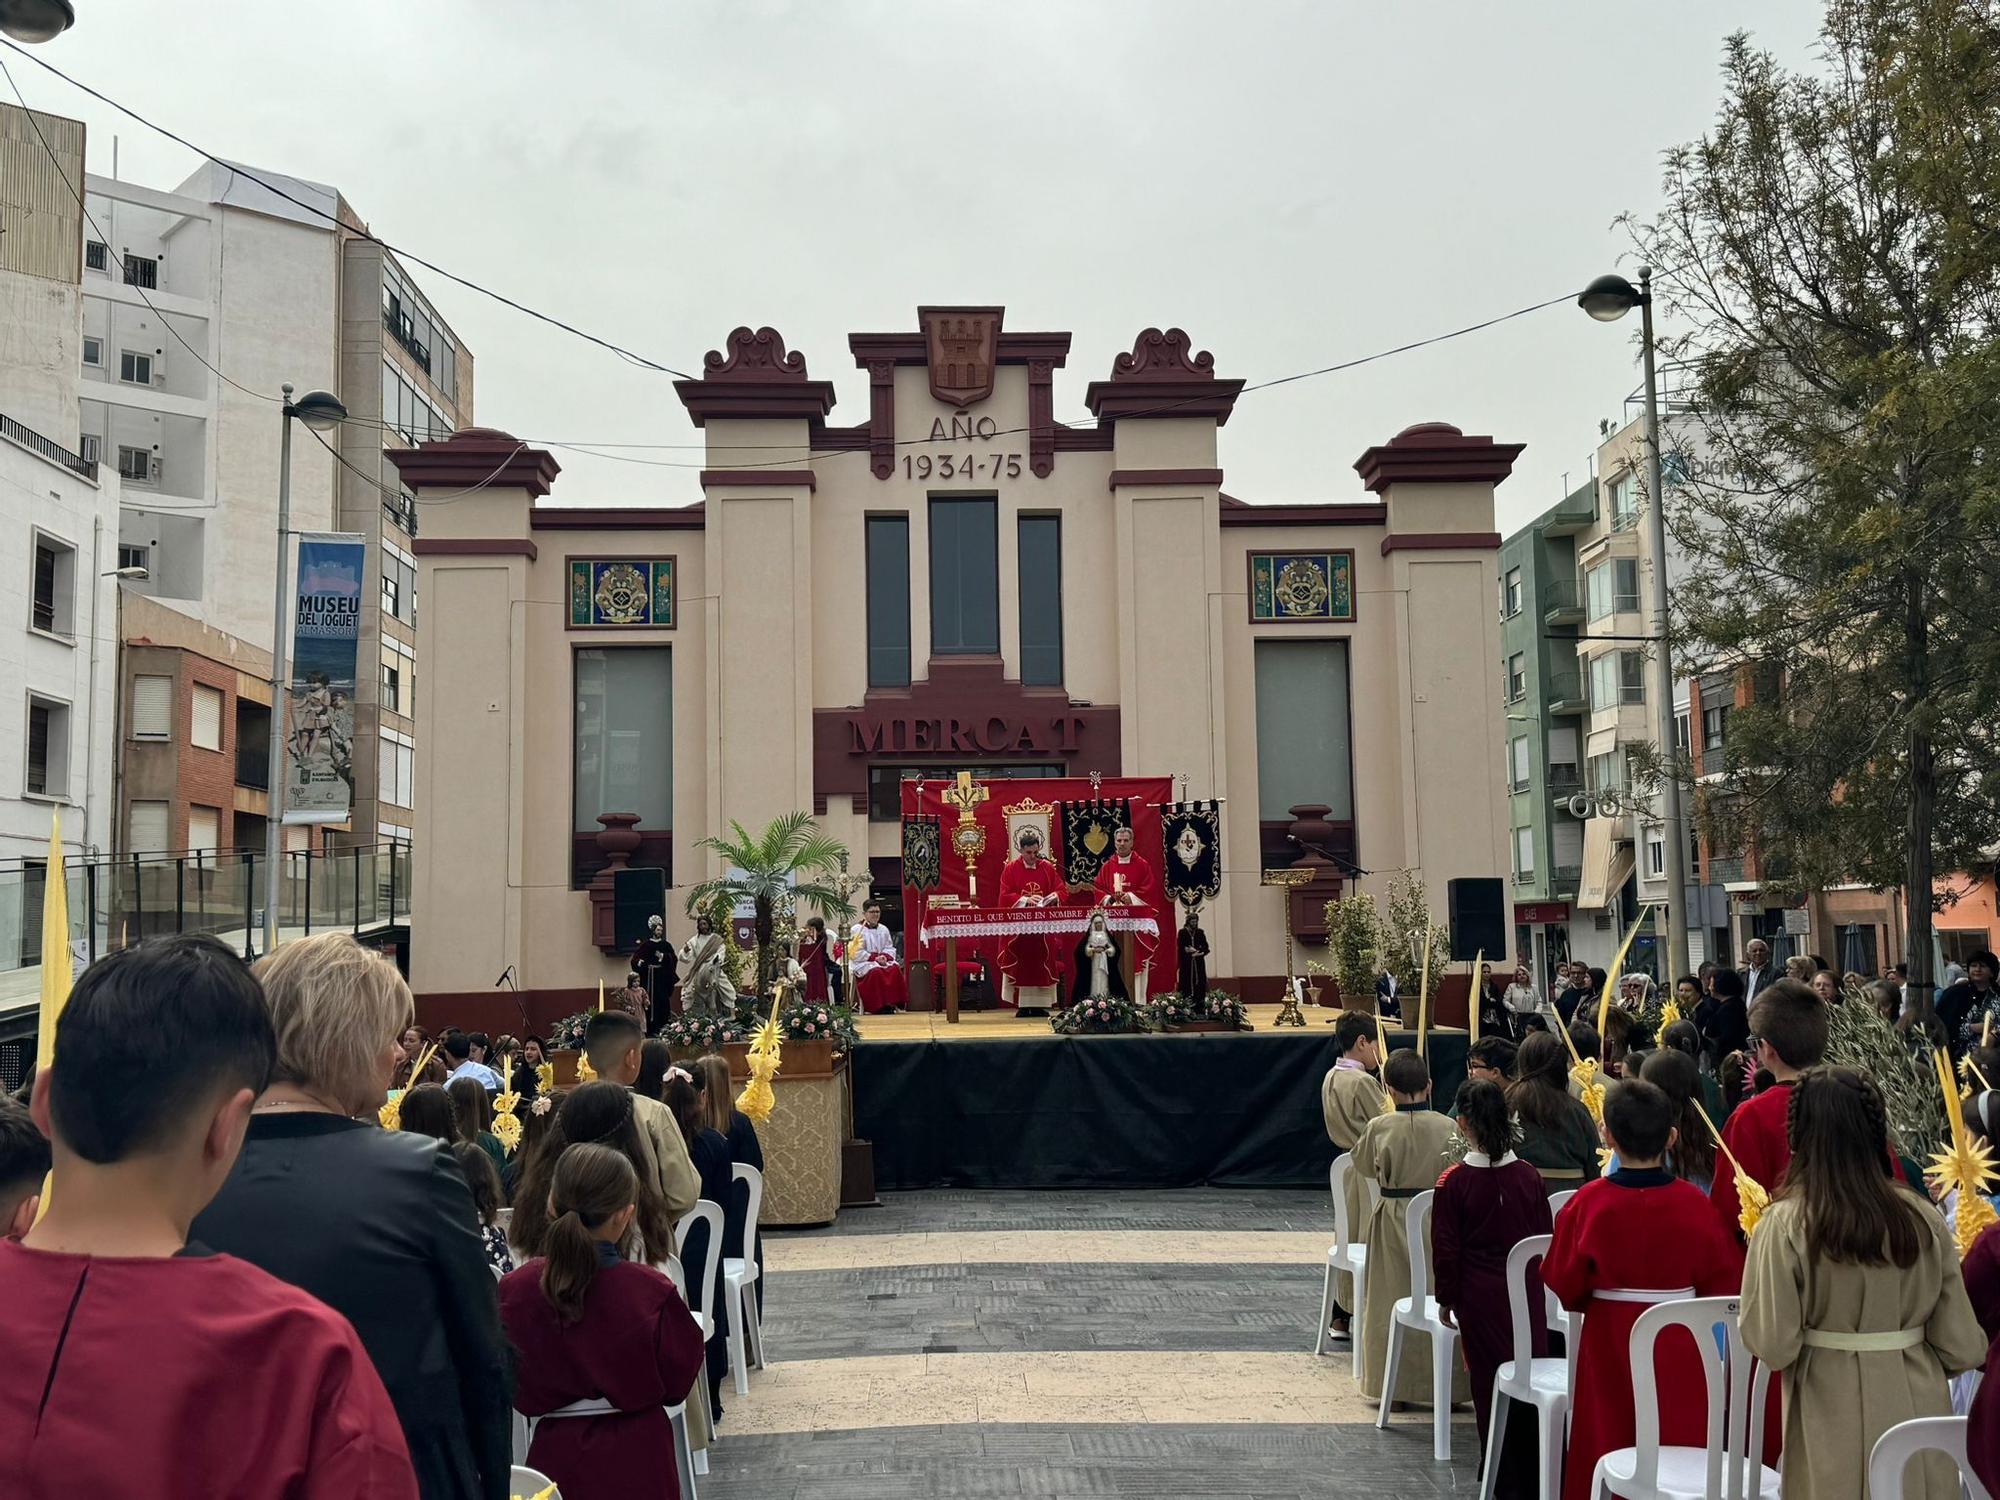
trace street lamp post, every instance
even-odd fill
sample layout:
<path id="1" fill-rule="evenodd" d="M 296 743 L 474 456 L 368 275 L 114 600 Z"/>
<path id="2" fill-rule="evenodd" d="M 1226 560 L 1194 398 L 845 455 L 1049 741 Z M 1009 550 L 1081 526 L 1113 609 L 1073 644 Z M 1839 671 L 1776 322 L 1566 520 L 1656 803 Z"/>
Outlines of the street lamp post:
<path id="1" fill-rule="evenodd" d="M 1650 267 L 1641 267 L 1638 287 L 1614 273 L 1598 277 L 1579 296 L 1578 305 L 1597 321 L 1614 322 L 1635 306 L 1641 310 L 1644 384 L 1644 443 L 1651 503 L 1648 512 L 1649 543 L 1654 559 L 1652 598 L 1656 650 L 1654 660 L 1658 731 L 1662 760 L 1669 770 L 1663 779 L 1662 804 L 1667 902 L 1668 959 L 1661 978 L 1668 985 L 1689 961 L 1687 845 L 1678 760 L 1667 575 L 1667 550 Z"/>
<path id="2" fill-rule="evenodd" d="M 70 0 L 0 0 L 0 33 L 23 44 L 35 44 L 50 41 L 74 24 L 75 14 Z"/>
<path id="3" fill-rule="evenodd" d="M 294 416 L 316 431 L 328 430 L 345 420 L 348 412 L 338 398 L 325 391 L 311 391 L 294 403 L 292 385 L 284 384 L 283 395 L 277 529 L 277 555 L 272 655 L 270 728 L 268 732 L 264 952 L 268 955 L 277 946 L 281 892 L 280 851 L 285 795 L 284 767 L 285 711 L 287 694 L 288 600 L 287 596 L 292 426 Z"/>

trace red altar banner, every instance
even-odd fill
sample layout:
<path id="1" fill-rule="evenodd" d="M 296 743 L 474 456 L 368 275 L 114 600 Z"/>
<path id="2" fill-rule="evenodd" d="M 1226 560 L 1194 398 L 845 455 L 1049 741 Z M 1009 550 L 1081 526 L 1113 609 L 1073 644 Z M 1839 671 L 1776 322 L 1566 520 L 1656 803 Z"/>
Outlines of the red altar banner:
<path id="1" fill-rule="evenodd" d="M 941 884 L 929 893 L 904 884 L 903 901 L 906 958 L 924 957 L 936 964 L 942 957 L 941 933 L 928 945 L 922 939 L 930 909 L 927 897 L 954 896 L 961 911 L 998 900 L 1000 871 L 1012 852 L 1012 834 L 1029 821 L 1041 828 L 1050 857 L 1060 860 L 1064 850 L 1057 806 L 1065 802 L 1130 799 L 1135 848 L 1163 879 L 1166 855 L 1160 807 L 1173 797 L 1171 777 L 1104 777 L 1095 789 L 1087 777 L 1035 779 L 995 778 L 975 783 L 988 796 L 973 807 L 974 819 L 986 837 L 970 869 L 954 841 L 960 813 L 944 796 L 955 784 L 948 780 L 902 781 L 901 816 L 923 813 L 940 820 Z M 1158 925 L 1159 940 L 1147 972 L 1150 994 L 1171 990 L 1177 982 L 1177 912 L 1171 909 L 1151 913 Z M 997 960 L 1004 937 L 962 938 L 957 946 L 961 960 L 974 955 Z M 1096 898 L 1080 892 L 1070 899 L 1078 908 L 1095 904 Z"/>

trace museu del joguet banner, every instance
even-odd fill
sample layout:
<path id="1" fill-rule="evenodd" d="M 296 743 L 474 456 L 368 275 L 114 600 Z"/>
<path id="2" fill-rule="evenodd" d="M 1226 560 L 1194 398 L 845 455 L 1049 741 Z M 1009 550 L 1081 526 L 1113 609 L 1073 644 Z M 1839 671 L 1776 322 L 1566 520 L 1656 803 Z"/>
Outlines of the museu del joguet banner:
<path id="1" fill-rule="evenodd" d="M 293 662 L 289 686 L 289 733 L 286 746 L 285 823 L 339 823 L 349 819 L 353 798 L 354 711 L 361 598 L 366 539 L 354 534 L 300 533 L 298 553 Z"/>

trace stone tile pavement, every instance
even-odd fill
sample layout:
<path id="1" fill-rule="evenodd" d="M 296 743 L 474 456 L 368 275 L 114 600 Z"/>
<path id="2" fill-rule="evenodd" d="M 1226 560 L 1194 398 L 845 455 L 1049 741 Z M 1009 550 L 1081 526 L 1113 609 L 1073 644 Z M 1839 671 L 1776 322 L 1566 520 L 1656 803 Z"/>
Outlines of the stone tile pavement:
<path id="1" fill-rule="evenodd" d="M 1476 1493 L 1477 1454 L 1469 1412 L 1456 1413 L 1453 1464 L 1431 1462 L 1429 1412 L 1402 1412 L 1384 1433 L 1351 1379 L 1346 1354 L 1318 1360 L 1311 1352 L 1330 1217 L 1324 1193 L 1206 1189 L 1134 1192 L 937 1192 L 894 1195 L 880 1210 L 850 1211 L 830 1230 L 771 1235 L 765 1322 L 771 1364 L 728 1408 L 700 1500 L 900 1500 L 904 1497 L 1342 1497 Z"/>

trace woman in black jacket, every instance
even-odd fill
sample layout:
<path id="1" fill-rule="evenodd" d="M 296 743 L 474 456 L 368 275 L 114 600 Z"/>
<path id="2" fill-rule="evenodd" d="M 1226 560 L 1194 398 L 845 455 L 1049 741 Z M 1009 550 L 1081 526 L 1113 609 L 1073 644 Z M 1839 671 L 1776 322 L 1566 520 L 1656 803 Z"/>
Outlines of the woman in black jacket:
<path id="1" fill-rule="evenodd" d="M 412 1012 L 410 992 L 392 965 L 340 933 L 289 942 L 257 965 L 279 1044 L 273 1081 L 256 1105 L 242 1152 L 221 1191 L 191 1226 L 190 1239 L 245 1260 L 321 1299 L 354 1325 L 399 1415 L 424 1500 L 505 1500 L 511 1461 L 511 1371 L 498 1317 L 496 1287 L 466 1180 L 447 1144 L 431 1137 L 382 1128 L 376 1117 L 395 1065 L 397 1036 Z"/>

